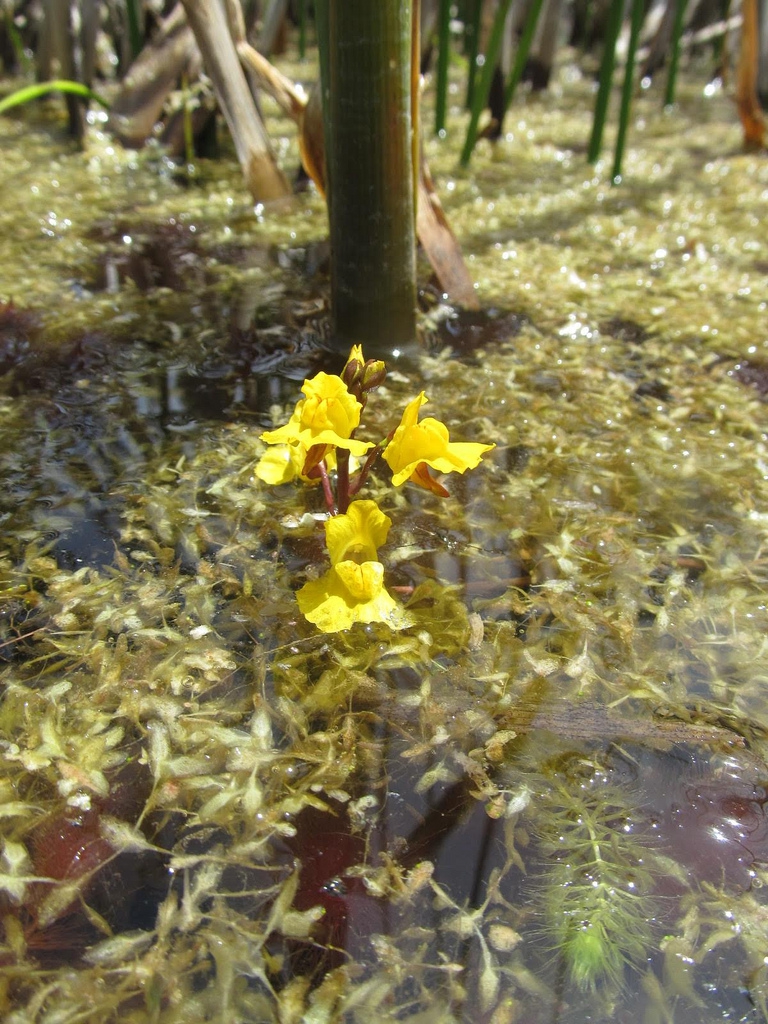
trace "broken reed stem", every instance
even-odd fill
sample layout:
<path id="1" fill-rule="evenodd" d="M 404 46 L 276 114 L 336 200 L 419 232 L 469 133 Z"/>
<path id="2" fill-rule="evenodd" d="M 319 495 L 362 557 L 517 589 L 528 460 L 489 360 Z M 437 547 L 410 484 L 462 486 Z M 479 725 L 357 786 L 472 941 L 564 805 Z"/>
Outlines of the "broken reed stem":
<path id="1" fill-rule="evenodd" d="M 759 26 L 757 0 L 743 0 L 742 7 L 743 20 L 737 73 L 736 94 L 737 106 L 742 124 L 745 148 L 762 148 L 765 142 L 765 119 L 761 108 L 757 89 L 759 57 Z"/>
<path id="2" fill-rule="evenodd" d="M 247 186 L 256 202 L 263 202 L 282 198 L 290 194 L 290 187 L 275 161 L 264 126 L 253 101 L 228 25 L 224 10 L 218 0 L 182 0 L 187 17 L 202 55 L 206 69 L 213 82 L 217 98 L 230 130 Z"/>

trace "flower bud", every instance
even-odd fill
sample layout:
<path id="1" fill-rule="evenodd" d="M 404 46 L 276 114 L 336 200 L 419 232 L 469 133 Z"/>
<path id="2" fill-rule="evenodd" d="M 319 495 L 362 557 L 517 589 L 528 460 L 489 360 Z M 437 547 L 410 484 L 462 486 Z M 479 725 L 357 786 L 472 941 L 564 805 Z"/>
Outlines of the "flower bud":
<path id="1" fill-rule="evenodd" d="M 362 370 L 362 374 L 361 391 L 366 392 L 373 390 L 381 385 L 384 381 L 386 377 L 386 368 L 385 363 L 381 360 L 367 360 Z"/>
<path id="2" fill-rule="evenodd" d="M 358 359 L 350 359 L 346 364 L 342 372 L 341 377 L 351 394 L 356 395 L 361 388 L 364 365 Z"/>

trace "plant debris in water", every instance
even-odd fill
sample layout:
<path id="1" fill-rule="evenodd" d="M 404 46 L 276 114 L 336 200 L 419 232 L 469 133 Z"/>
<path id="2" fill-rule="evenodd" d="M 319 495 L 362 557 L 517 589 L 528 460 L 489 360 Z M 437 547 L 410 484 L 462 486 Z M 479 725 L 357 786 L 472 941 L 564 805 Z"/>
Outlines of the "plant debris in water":
<path id="1" fill-rule="evenodd" d="M 253 473 L 266 448 L 258 436 L 283 422 L 323 360 L 323 288 L 304 256 L 326 231 L 319 201 L 305 194 L 286 215 L 255 217 L 239 197 L 239 171 L 210 167 L 183 193 L 157 158 L 120 155 L 95 132 L 88 157 L 67 152 L 46 127 L 4 121 L 12 192 L 0 213 L 0 258 L 9 271 L 0 309 L 3 551 L 0 555 L 0 791 L 0 1011 L 6 1021 L 466 1021 L 755 1021 L 766 1020 L 766 729 L 766 412 L 754 373 L 768 356 L 759 264 L 768 182 L 764 160 L 737 154 L 739 131 L 722 100 L 684 94 L 676 115 L 659 114 L 652 95 L 637 104 L 644 121 L 621 188 L 611 191 L 574 150 L 589 117 L 565 92 L 522 107 L 508 137 L 456 178 L 455 157 L 434 140 L 429 157 L 487 306 L 516 311 L 465 330 L 468 341 L 396 365 L 371 407 L 373 435 L 422 386 L 450 432 L 497 442 L 482 472 L 458 480 L 448 500 L 371 475 L 369 494 L 399 524 L 387 571 L 412 623 L 397 634 L 378 622 L 323 636 L 298 613 L 294 593 L 322 571 L 316 490 L 264 486 Z M 165 263 L 161 239 L 191 275 Z M 131 211 L 138 187 L 147 206 Z"/>

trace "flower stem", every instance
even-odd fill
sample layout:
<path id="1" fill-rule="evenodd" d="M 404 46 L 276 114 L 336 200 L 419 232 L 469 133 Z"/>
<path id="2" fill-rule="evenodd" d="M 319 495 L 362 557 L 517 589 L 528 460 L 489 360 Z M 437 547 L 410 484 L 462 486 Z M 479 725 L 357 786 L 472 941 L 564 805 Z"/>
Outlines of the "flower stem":
<path id="1" fill-rule="evenodd" d="M 339 510 L 336 505 L 325 461 L 324 459 L 316 466 L 320 473 L 324 495 L 327 507 L 331 515 L 337 514 Z"/>
<path id="2" fill-rule="evenodd" d="M 365 483 L 374 463 L 384 448 L 384 444 L 377 444 L 369 453 L 359 473 L 349 485 L 349 496 L 351 497 L 357 494 Z"/>
<path id="3" fill-rule="evenodd" d="M 349 508 L 350 490 L 349 461 L 350 455 L 349 450 L 338 448 L 336 449 L 337 465 L 337 497 L 338 511 L 345 514 Z"/>

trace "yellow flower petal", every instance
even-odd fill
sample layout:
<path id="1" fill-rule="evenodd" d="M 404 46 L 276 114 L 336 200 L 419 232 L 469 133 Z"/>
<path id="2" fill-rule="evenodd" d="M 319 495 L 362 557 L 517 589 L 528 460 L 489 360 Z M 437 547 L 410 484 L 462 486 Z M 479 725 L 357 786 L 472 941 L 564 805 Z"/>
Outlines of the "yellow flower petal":
<path id="1" fill-rule="evenodd" d="M 333 567 L 337 577 L 356 603 L 367 605 L 377 600 L 384 590 L 383 581 L 384 566 L 378 561 L 368 561 L 361 563 L 353 561 L 342 561 Z M 369 618 L 361 621 L 370 621 Z"/>
<path id="2" fill-rule="evenodd" d="M 360 563 L 369 561 L 376 562 L 378 558 L 378 547 L 385 543 L 391 525 L 391 521 L 372 500 L 357 500 L 350 505 L 346 514 L 331 517 L 325 524 L 326 542 L 332 565 L 348 560 Z"/>
<path id="3" fill-rule="evenodd" d="M 418 422 L 419 409 L 428 400 L 422 391 L 405 409 L 400 423 L 383 454 L 393 473 L 393 484 L 398 487 L 408 479 L 440 494 L 439 486 L 432 486 L 435 482 L 425 476 L 424 464 L 442 473 L 457 472 L 462 473 L 477 466 L 483 454 L 496 446 L 470 442 L 450 442 L 448 428 L 439 420 L 430 417 Z"/>
<path id="4" fill-rule="evenodd" d="M 363 562 L 343 561 L 334 566 L 318 580 L 308 582 L 296 594 L 299 607 L 303 615 L 323 632 L 335 632 L 349 628 L 356 622 L 368 623 L 382 621 L 394 629 L 402 628 L 410 623 L 410 618 L 403 608 L 392 598 L 383 585 L 383 565 L 376 561 Z"/>
<path id="5" fill-rule="evenodd" d="M 260 438 L 269 444 L 286 443 L 302 444 L 307 450 L 315 445 L 326 444 L 346 449 L 356 456 L 363 456 L 374 444 L 356 440 L 350 437 L 359 424 L 362 406 L 349 391 L 340 377 L 322 372 L 309 380 L 305 380 L 302 388 L 305 398 L 299 401 L 288 423 L 278 429 L 263 433 Z"/>
<path id="6" fill-rule="evenodd" d="M 257 464 L 254 470 L 255 476 L 267 484 L 275 486 L 293 481 L 300 471 L 293 460 L 291 445 L 276 445 L 267 449 Z"/>
<path id="7" fill-rule="evenodd" d="M 306 462 L 307 452 L 301 445 L 277 444 L 269 447 L 261 457 L 254 470 L 254 474 L 257 478 L 270 485 L 275 486 L 291 482 L 298 477 L 308 484 L 319 484 L 320 480 L 319 476 L 308 477 L 302 473 Z M 328 470 L 333 470 L 336 465 L 335 451 L 332 449 L 325 454 L 325 459 Z"/>

